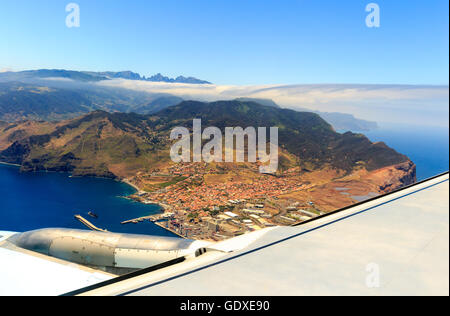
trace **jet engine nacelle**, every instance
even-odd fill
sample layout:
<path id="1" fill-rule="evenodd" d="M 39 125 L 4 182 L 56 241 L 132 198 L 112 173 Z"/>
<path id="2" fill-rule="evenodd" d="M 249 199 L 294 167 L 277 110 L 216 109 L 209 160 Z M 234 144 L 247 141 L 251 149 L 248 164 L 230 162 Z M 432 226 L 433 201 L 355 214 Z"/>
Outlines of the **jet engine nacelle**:
<path id="1" fill-rule="evenodd" d="M 42 229 L 23 233 L 16 234 L 8 238 L 8 241 L 21 248 L 64 260 L 88 266 L 94 266 L 108 268 L 115 268 L 140 269 L 152 266 L 185 256 L 198 254 L 209 243 L 205 242 L 178 238 L 103 232 L 71 229 Z"/>

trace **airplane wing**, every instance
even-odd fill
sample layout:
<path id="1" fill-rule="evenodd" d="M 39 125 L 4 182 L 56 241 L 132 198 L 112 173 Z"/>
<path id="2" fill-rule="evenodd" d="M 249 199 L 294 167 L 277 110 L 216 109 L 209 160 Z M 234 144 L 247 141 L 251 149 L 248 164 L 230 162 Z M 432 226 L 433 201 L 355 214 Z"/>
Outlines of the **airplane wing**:
<path id="1" fill-rule="evenodd" d="M 211 246 L 203 255 L 159 269 L 129 276 L 69 293 L 73 295 L 134 295 L 138 296 L 181 295 L 206 296 L 211 295 L 249 295 L 253 296 L 278 295 L 449 295 L 449 178 L 448 173 L 386 195 L 370 200 L 295 227 L 276 227 L 242 236 Z M 239 244 L 247 244 L 242 249 L 236 250 Z"/>
<path id="2" fill-rule="evenodd" d="M 0 296 L 27 296 L 31 295 L 48 296 L 60 295 L 70 291 L 111 279 L 114 277 L 113 275 L 72 263 L 32 252 L 9 245 L 2 244 L 7 238 L 13 234 L 9 232 L 0 232 Z"/>
<path id="3" fill-rule="evenodd" d="M 321 295 L 449 295 L 449 174 L 442 175 L 389 194 L 363 202 L 292 227 L 272 227 L 213 244 L 187 244 L 186 252 L 172 260 L 116 278 L 107 273 L 87 268 L 82 265 L 43 255 L 17 246 L 26 245 L 33 247 L 33 233 L 28 233 L 12 242 L 11 233 L 0 233 L 0 278 L 1 282 L 0 295 L 60 295 L 149 295 L 232 296 Z M 135 258 L 134 252 L 143 251 L 132 248 L 125 252 L 123 244 L 142 245 L 142 241 L 131 243 L 133 236 L 124 239 L 107 237 L 101 233 L 94 234 L 92 238 L 114 239 L 115 243 L 108 247 L 121 247 L 119 251 L 112 249 L 116 259 L 130 253 Z M 59 248 L 67 244 L 58 242 Z"/>

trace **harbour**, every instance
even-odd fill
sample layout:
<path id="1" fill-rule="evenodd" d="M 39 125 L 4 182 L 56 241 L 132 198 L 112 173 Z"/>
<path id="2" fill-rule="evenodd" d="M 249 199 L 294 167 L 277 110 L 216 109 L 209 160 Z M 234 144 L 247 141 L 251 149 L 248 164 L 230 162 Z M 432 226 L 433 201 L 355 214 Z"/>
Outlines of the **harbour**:
<path id="1" fill-rule="evenodd" d="M 75 177 L 69 178 L 70 173 L 42 172 L 21 173 L 19 167 L 4 164 L 0 164 L 0 192 L 2 196 L 2 207 L 0 207 L 0 220 L 3 230 L 14 231 L 27 231 L 51 227 L 82 229 L 91 229 L 73 217 L 79 214 L 98 228 L 111 232 L 176 237 L 175 235 L 150 221 L 141 222 L 137 225 L 120 225 L 123 221 L 134 218 L 138 218 L 161 213 L 162 209 L 159 205 L 139 203 L 130 199 L 122 198 L 137 192 L 134 188 L 122 182 L 108 179 L 85 177 Z M 89 211 L 98 216 L 98 218 L 90 216 Z M 26 199 L 22 196 L 26 192 Z"/>
<path id="2" fill-rule="evenodd" d="M 177 236 L 182 238 L 186 238 L 186 237 L 175 230 L 168 227 L 168 225 L 163 225 L 163 222 L 165 222 L 169 220 L 173 217 L 173 214 L 169 213 L 160 213 L 162 214 L 151 215 L 137 218 L 124 221 L 121 222 L 122 225 L 131 224 L 136 224 L 141 223 L 145 221 L 147 221 L 151 222 L 172 234 L 177 235 Z"/>

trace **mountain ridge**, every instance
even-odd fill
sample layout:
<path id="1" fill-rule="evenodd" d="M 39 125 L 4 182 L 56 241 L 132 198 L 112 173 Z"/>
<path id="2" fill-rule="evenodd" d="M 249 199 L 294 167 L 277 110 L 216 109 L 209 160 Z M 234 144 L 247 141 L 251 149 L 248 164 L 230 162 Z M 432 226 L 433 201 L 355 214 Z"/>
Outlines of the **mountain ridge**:
<path id="1" fill-rule="evenodd" d="M 279 126 L 279 141 L 281 148 L 300 159 L 302 168 L 309 169 L 320 168 L 326 164 L 348 172 L 359 166 L 363 166 L 369 171 L 408 161 L 407 157 L 398 153 L 383 143 L 371 143 L 364 135 L 351 133 L 339 134 L 317 114 L 263 106 L 253 102 L 231 101 L 220 101 L 209 103 L 193 101 L 184 101 L 178 105 L 167 108 L 151 115 L 141 115 L 133 113 L 110 113 L 98 110 L 74 119 L 57 123 L 41 122 L 29 122 L 3 127 L 1 132 L 3 145 L 0 157 L 5 162 L 22 164 L 25 170 L 57 170 L 61 167 L 65 171 L 76 171 L 78 165 L 86 167 L 92 159 L 101 164 L 99 175 L 109 174 L 106 170 L 114 174 L 107 165 L 119 163 L 124 159 L 130 159 L 130 164 L 139 164 L 162 159 L 156 154 L 158 150 L 167 154 L 163 161 L 168 162 L 168 147 L 170 143 L 168 136 L 172 128 L 176 126 L 192 127 L 192 119 L 201 118 L 204 126 L 216 126 L 223 130 L 226 126 L 240 126 L 244 128 L 251 126 Z M 124 156 L 117 160 L 121 152 Z M 125 176 L 119 173 L 114 176 Z M 36 132 L 40 128 L 43 132 Z"/>
<path id="2" fill-rule="evenodd" d="M 85 71 L 79 71 L 60 69 L 39 69 L 37 70 L 28 70 L 16 72 L 6 72 L 0 73 L 0 79 L 5 80 L 9 79 L 15 81 L 27 78 L 61 78 L 84 82 L 96 82 L 114 79 L 123 79 L 143 81 L 156 82 L 176 83 L 195 84 L 212 84 L 210 82 L 192 77 L 179 76 L 175 78 L 171 78 L 158 73 L 148 78 L 132 71 L 120 71 L 116 72 L 108 71 L 101 72 Z"/>

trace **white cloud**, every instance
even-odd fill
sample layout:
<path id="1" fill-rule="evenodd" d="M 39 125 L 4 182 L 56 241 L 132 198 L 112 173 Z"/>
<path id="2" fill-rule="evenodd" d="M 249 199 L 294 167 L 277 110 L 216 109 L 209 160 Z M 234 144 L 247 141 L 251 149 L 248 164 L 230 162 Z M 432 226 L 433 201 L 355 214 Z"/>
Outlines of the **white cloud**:
<path id="1" fill-rule="evenodd" d="M 331 84 L 309 85 L 275 85 L 253 86 L 239 86 L 199 85 L 172 83 L 159 83 L 118 79 L 119 80 L 101 81 L 100 85 L 112 86 L 154 93 L 168 93 L 187 99 L 210 101 L 232 99 L 239 97 L 248 97 L 272 99 L 283 107 L 296 108 L 304 108 L 321 111 L 350 113 L 360 118 L 382 122 L 422 124 L 448 126 L 448 108 L 449 86 L 382 85 L 335 85 Z"/>

